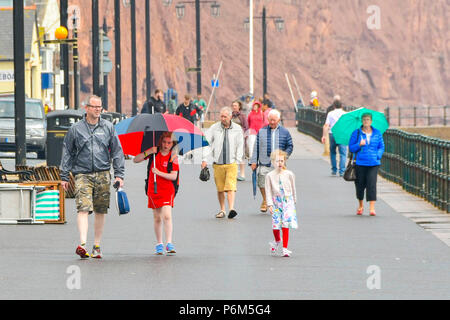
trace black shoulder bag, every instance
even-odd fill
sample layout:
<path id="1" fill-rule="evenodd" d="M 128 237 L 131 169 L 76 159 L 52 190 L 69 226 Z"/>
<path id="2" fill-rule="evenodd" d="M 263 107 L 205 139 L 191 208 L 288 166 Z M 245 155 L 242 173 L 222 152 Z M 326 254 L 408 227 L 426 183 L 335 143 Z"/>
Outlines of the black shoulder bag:
<path id="1" fill-rule="evenodd" d="M 351 157 L 350 157 L 345 171 L 343 177 L 345 181 L 356 181 L 356 156 L 358 152 L 356 152 L 354 156 L 354 158 L 352 153 L 350 153 Z M 360 132 L 359 128 L 358 130 L 357 141 L 359 140 Z"/>

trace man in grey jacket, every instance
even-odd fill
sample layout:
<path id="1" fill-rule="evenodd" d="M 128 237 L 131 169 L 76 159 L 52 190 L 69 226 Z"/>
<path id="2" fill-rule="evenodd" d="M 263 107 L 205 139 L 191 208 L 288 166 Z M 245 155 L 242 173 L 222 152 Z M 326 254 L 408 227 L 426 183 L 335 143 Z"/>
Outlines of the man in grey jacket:
<path id="1" fill-rule="evenodd" d="M 110 173 L 111 161 L 113 164 L 115 181 L 123 187 L 124 169 L 124 155 L 113 125 L 100 117 L 102 110 L 102 99 L 96 96 L 91 96 L 85 108 L 87 113 L 82 120 L 72 125 L 64 139 L 61 166 L 61 178 L 63 188 L 67 191 L 70 171 L 75 175 L 75 198 L 78 214 L 77 221 L 81 244 L 76 248 L 76 253 L 83 259 L 90 256 L 86 249 L 86 245 L 88 229 L 88 214 L 95 212 L 95 234 L 94 245 L 91 257 L 96 258 L 101 258 L 100 242 L 102 237 L 105 219 L 109 207 L 111 178 Z"/>

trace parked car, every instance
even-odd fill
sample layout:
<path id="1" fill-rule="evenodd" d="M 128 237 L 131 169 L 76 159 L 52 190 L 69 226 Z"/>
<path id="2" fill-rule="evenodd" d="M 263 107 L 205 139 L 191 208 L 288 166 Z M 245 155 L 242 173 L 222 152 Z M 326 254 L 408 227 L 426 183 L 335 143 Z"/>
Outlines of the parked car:
<path id="1" fill-rule="evenodd" d="M 41 100 L 26 98 L 26 144 L 27 152 L 37 152 L 38 159 L 46 159 L 46 141 L 47 137 L 46 128 L 46 118 L 43 105 Z M 14 97 L 0 97 L 0 152 L 16 151 L 15 138 L 15 122 L 14 101 Z"/>

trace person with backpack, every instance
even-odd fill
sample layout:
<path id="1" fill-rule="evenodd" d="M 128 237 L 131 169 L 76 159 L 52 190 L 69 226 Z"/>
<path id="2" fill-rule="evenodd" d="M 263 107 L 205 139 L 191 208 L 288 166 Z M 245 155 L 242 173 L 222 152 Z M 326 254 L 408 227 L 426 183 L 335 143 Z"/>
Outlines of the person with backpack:
<path id="1" fill-rule="evenodd" d="M 343 109 L 342 103 L 339 101 L 335 101 L 333 105 L 335 109 L 327 114 L 326 120 L 323 129 L 323 135 L 321 139 L 322 144 L 326 144 L 328 139 L 331 168 L 331 176 L 337 176 L 339 170 L 339 177 L 343 177 L 346 168 L 347 146 L 342 144 L 337 144 L 332 133 L 332 129 L 334 125 L 338 122 L 339 118 L 346 113 Z M 340 156 L 339 163 L 339 168 L 338 170 L 337 163 L 337 154 L 336 150 L 337 148 Z"/>
<path id="2" fill-rule="evenodd" d="M 194 124 L 196 120 L 196 114 L 200 113 L 200 108 L 194 105 L 191 101 L 191 96 L 187 93 L 184 98 L 184 102 L 180 104 L 176 110 L 176 115 L 178 115 L 188 120 Z"/>
<path id="3" fill-rule="evenodd" d="M 179 167 L 173 134 L 170 132 L 164 132 L 160 138 L 157 147 L 153 147 L 141 153 L 134 158 L 134 163 L 139 163 L 145 160 L 149 159 L 145 184 L 146 193 L 148 197 L 148 207 L 153 209 L 154 217 L 154 227 L 157 243 L 155 250 L 155 254 L 160 255 L 164 255 L 163 234 L 163 228 L 166 238 L 166 245 L 165 250 L 168 255 L 172 255 L 176 253 L 172 240 L 173 225 L 172 220 L 172 209 L 174 205 L 174 199 L 178 190 L 179 180 Z M 157 193 L 156 194 L 153 186 L 154 174 L 156 178 Z"/>
<path id="4" fill-rule="evenodd" d="M 169 114 L 174 114 L 176 113 L 177 105 L 176 100 L 176 96 L 174 95 L 172 95 L 168 103 L 168 110 Z"/>
<path id="5" fill-rule="evenodd" d="M 156 89 L 154 95 L 155 93 L 155 96 L 150 98 L 149 100 L 145 102 L 142 108 L 141 112 L 142 114 L 147 113 L 151 114 L 156 113 L 168 113 L 166 106 L 163 100 L 164 98 L 164 92 L 160 89 Z"/>

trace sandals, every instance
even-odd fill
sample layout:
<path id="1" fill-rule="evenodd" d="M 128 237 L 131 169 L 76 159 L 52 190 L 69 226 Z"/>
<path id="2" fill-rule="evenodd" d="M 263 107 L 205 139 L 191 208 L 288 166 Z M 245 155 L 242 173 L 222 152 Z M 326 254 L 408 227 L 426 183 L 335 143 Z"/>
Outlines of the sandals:
<path id="1" fill-rule="evenodd" d="M 376 212 L 370 212 L 370 216 L 376 216 Z"/>
<path id="2" fill-rule="evenodd" d="M 266 203 L 262 203 L 264 204 L 261 204 L 260 211 L 263 212 L 267 212 L 267 207 Z"/>
<path id="3" fill-rule="evenodd" d="M 223 218 L 227 215 L 226 214 L 224 211 L 220 211 L 220 212 L 216 214 L 216 218 Z"/>

